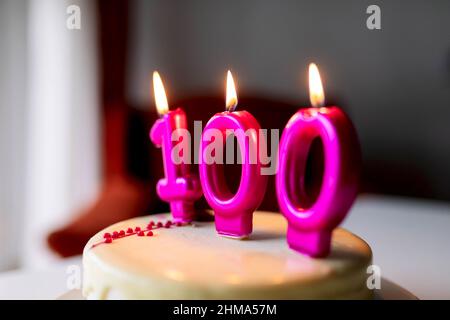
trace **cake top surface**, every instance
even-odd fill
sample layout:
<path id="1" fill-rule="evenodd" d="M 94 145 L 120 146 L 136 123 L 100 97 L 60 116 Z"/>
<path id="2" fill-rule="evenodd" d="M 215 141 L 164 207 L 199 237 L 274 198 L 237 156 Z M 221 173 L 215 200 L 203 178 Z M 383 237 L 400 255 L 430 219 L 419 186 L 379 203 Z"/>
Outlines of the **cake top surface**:
<path id="1" fill-rule="evenodd" d="M 370 264 L 372 256 L 370 247 L 362 240 L 344 229 L 337 229 L 333 232 L 331 253 L 327 258 L 314 259 L 291 250 L 286 243 L 286 233 L 287 223 L 280 213 L 256 212 L 253 221 L 253 232 L 248 239 L 239 240 L 222 237 L 217 234 L 213 222 L 194 222 L 188 225 L 154 229 L 153 236 L 141 236 L 133 235 L 114 240 L 110 243 L 102 243 L 104 233 L 138 227 L 144 229 L 150 220 L 164 222 L 171 218 L 171 214 L 161 214 L 127 220 L 111 226 L 94 236 L 85 247 L 84 258 L 85 267 L 94 265 L 105 272 L 118 277 L 126 277 L 128 282 L 154 284 L 161 281 L 207 288 L 223 288 L 234 286 L 257 287 L 271 285 L 290 285 L 320 282 L 341 277 L 346 277 L 357 270 L 364 272 L 366 267 Z"/>

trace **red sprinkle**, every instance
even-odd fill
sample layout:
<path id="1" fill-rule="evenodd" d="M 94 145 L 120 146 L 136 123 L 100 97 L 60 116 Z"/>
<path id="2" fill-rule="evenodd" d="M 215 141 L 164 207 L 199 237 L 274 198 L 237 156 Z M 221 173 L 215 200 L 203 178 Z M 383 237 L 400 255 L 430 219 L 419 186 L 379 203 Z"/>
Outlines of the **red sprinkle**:
<path id="1" fill-rule="evenodd" d="M 104 238 L 103 243 L 107 244 L 112 243 L 114 239 L 116 239 L 127 236 L 125 234 L 130 234 L 136 233 L 136 235 L 141 237 L 146 236 L 150 237 L 155 235 L 151 230 L 157 228 L 169 228 L 173 225 L 178 227 L 186 225 L 186 224 L 180 221 L 176 221 L 168 220 L 163 223 L 162 221 L 156 222 L 152 220 L 148 223 L 147 227 L 142 230 L 141 227 L 136 226 L 134 229 L 129 227 L 124 232 L 124 230 L 109 232 L 104 233 L 103 238 Z M 96 245 L 92 246 L 95 247 Z"/>

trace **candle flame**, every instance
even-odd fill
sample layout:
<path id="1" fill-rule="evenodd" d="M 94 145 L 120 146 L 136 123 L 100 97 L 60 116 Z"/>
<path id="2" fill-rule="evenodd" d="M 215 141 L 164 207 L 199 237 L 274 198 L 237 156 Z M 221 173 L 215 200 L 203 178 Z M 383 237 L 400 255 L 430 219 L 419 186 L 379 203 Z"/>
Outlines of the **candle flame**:
<path id="1" fill-rule="evenodd" d="M 322 83 L 319 71 L 317 65 L 313 63 L 312 62 L 309 66 L 309 85 L 310 99 L 312 106 L 317 107 L 323 107 L 325 99 L 324 94 Z"/>
<path id="2" fill-rule="evenodd" d="M 234 111 L 238 103 L 236 90 L 234 81 L 230 70 L 228 70 L 227 75 L 226 96 L 226 110 L 231 112 Z"/>
<path id="3" fill-rule="evenodd" d="M 167 98 L 163 84 L 163 83 L 159 74 L 156 70 L 153 73 L 153 83 L 154 95 L 157 111 L 159 115 L 163 115 L 167 113 L 168 111 L 168 103 Z"/>

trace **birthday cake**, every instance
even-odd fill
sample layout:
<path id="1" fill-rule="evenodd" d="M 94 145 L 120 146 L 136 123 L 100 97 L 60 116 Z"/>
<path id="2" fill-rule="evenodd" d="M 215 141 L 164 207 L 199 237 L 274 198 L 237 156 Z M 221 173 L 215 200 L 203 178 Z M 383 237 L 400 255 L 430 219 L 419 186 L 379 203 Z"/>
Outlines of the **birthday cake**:
<path id="1" fill-rule="evenodd" d="M 83 294 L 86 298 L 103 299 L 367 299 L 372 297 L 372 292 L 367 286 L 367 269 L 372 259 L 371 249 L 364 241 L 351 233 L 337 227 L 347 214 L 357 194 L 360 162 L 360 151 L 355 130 L 350 120 L 342 110 L 335 106 L 324 107 L 324 97 L 317 66 L 310 64 L 310 83 L 313 108 L 302 109 L 293 115 L 284 129 L 279 148 L 279 170 L 269 173 L 261 157 L 261 150 L 266 150 L 267 145 L 257 119 L 247 111 L 235 111 L 237 98 L 231 72 L 227 72 L 227 111 L 213 115 L 203 130 L 199 153 L 202 160 L 199 164 L 200 178 L 190 173 L 189 144 L 186 113 L 180 108 L 170 111 L 160 76 L 156 71 L 154 77 L 156 104 L 161 116 L 152 126 L 150 137 L 155 146 L 162 148 L 165 177 L 157 183 L 157 195 L 164 201 L 170 203 L 171 213 L 127 220 L 111 226 L 94 236 L 86 245 L 83 256 L 84 272 Z M 240 184 L 235 193 L 231 192 L 225 176 L 223 161 L 218 161 L 231 129 L 238 142 L 242 163 Z M 323 168 L 315 180 L 322 183 L 308 187 L 306 171 L 311 146 L 318 138 L 322 144 Z M 265 195 L 268 174 L 275 174 L 278 204 L 282 213 L 255 212 Z M 194 221 L 200 217 L 193 204 L 203 195 L 214 213 L 208 221 Z M 180 146 L 174 142 L 174 137 L 179 139 Z"/>
<path id="2" fill-rule="evenodd" d="M 370 247 L 361 238 L 339 227 L 333 231 L 331 253 L 325 258 L 313 258 L 299 253 L 289 248 L 286 242 L 286 219 L 279 213 L 255 212 L 253 220 L 253 232 L 246 240 L 239 240 L 223 237 L 217 234 L 213 221 L 185 223 L 173 223 L 171 214 L 161 214 L 131 219 L 112 225 L 90 239 L 85 247 L 83 255 L 83 296 L 89 299 L 368 299 L 372 298 L 372 291 L 366 286 L 367 276 L 366 269 L 371 264 L 372 256 Z"/>

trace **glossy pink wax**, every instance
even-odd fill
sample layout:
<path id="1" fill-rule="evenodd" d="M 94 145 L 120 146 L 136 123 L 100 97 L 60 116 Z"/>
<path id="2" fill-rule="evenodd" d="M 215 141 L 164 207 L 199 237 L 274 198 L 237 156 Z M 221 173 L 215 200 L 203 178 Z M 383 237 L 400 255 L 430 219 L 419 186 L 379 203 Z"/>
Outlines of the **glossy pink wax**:
<path id="1" fill-rule="evenodd" d="M 213 116 L 209 121 L 203 131 L 200 147 L 200 156 L 201 162 L 199 168 L 204 195 L 207 201 L 214 211 L 216 229 L 219 234 L 231 237 L 240 238 L 248 236 L 252 231 L 252 221 L 253 213 L 263 199 L 267 182 L 267 176 L 261 175 L 261 163 L 258 149 L 266 141 L 259 138 L 260 125 L 252 115 L 245 111 L 228 112 L 228 111 Z M 211 142 L 204 135 L 211 129 L 218 129 L 221 133 L 221 144 L 225 146 L 227 129 L 236 130 L 235 135 L 238 142 L 242 158 L 242 167 L 240 184 L 236 193 L 232 194 L 227 185 L 224 173 L 223 164 L 206 164 L 204 150 Z M 249 128 L 254 133 L 247 136 L 244 134 Z M 254 152 L 255 157 L 250 157 L 250 152 Z"/>
<path id="2" fill-rule="evenodd" d="M 194 202 L 202 196 L 202 190 L 197 176 L 190 173 L 190 164 L 186 163 L 175 164 L 172 159 L 172 150 L 174 142 L 172 142 L 172 133 L 178 129 L 187 129 L 187 123 L 186 116 L 183 110 L 179 108 L 165 114 L 155 122 L 150 132 L 150 138 L 155 145 L 162 148 L 165 177 L 159 180 L 157 187 L 157 193 L 161 199 L 169 203 L 174 220 L 178 222 L 187 222 L 192 221 L 195 217 Z"/>
<path id="3" fill-rule="evenodd" d="M 349 118 L 337 107 L 325 107 L 303 109 L 297 112 L 289 121 L 282 135 L 279 150 L 279 168 L 276 179 L 277 195 L 280 208 L 288 221 L 287 240 L 289 246 L 296 251 L 315 257 L 323 257 L 328 255 L 330 251 L 332 230 L 343 220 L 353 203 L 357 193 L 361 159 L 360 149 L 355 130 Z M 319 195 L 313 204 L 306 207 L 304 178 L 307 159 L 311 144 L 315 138 L 320 138 L 323 144 L 324 158 L 324 168 L 322 184 Z"/>

